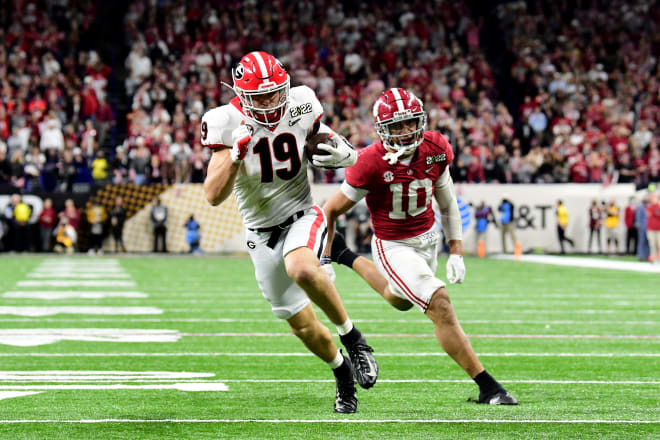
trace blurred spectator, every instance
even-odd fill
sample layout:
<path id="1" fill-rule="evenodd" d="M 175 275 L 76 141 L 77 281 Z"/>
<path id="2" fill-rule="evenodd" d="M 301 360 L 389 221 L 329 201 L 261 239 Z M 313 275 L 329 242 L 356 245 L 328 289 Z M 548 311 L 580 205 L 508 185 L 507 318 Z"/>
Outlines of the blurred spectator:
<path id="1" fill-rule="evenodd" d="M 108 172 L 109 166 L 104 153 L 101 149 L 96 154 L 96 158 L 92 162 L 92 177 L 97 184 L 105 184 L 108 179 Z"/>
<path id="2" fill-rule="evenodd" d="M 15 234 L 15 243 L 14 250 L 21 252 L 28 250 L 31 250 L 31 239 L 30 235 L 29 222 L 32 212 L 32 208 L 24 202 L 21 196 L 18 196 L 18 201 L 14 207 L 13 217 L 15 228 L 14 232 Z"/>
<path id="3" fill-rule="evenodd" d="M 649 258 L 652 263 L 656 264 L 660 263 L 660 204 L 658 199 L 658 195 L 656 192 L 652 192 L 649 196 L 649 202 L 646 207 L 647 217 L 647 235 L 649 246 L 650 254 Z"/>
<path id="4" fill-rule="evenodd" d="M 123 240 L 123 228 L 127 213 L 125 208 L 123 206 L 123 199 L 119 195 L 115 200 L 115 205 L 111 211 L 110 216 L 110 222 L 114 243 L 115 253 L 119 252 L 120 248 L 122 252 L 126 252 Z"/>
<path id="5" fill-rule="evenodd" d="M 57 215 L 50 198 L 44 200 L 43 209 L 39 216 L 40 238 L 41 252 L 51 252 L 51 242 L 53 234 L 53 231 L 57 221 Z"/>
<path id="6" fill-rule="evenodd" d="M 563 204 L 562 200 L 558 200 L 557 203 L 556 215 L 558 239 L 560 244 L 561 254 L 565 254 L 564 241 L 568 242 L 574 249 L 574 241 L 566 236 L 566 229 L 568 226 L 569 220 L 569 216 L 568 211 L 564 204 Z"/>
<path id="7" fill-rule="evenodd" d="M 54 249 L 56 253 L 61 253 L 72 254 L 75 252 L 75 248 L 77 241 L 77 230 L 69 223 L 69 219 L 63 211 L 59 216 L 59 222 L 54 232 L 55 238 L 55 242 Z"/>
<path id="8" fill-rule="evenodd" d="M 616 199 L 611 199 L 610 203 L 605 209 L 605 223 L 606 231 L 607 249 L 609 254 L 618 252 L 618 244 L 619 208 L 616 204 Z M 612 252 L 611 244 L 613 244 L 613 250 Z"/>
<path id="9" fill-rule="evenodd" d="M 157 198 L 155 206 L 151 209 L 151 220 L 153 228 L 154 239 L 153 252 L 160 252 L 167 253 L 167 230 L 168 208 L 162 205 L 160 198 Z"/>
<path id="10" fill-rule="evenodd" d="M 635 198 L 631 197 L 628 204 L 625 209 L 624 218 L 626 229 L 626 239 L 625 254 L 635 255 L 637 248 L 637 242 L 638 234 L 637 229 L 635 225 L 635 212 L 637 208 Z"/>
<path id="11" fill-rule="evenodd" d="M 476 230 L 477 233 L 475 243 L 475 254 L 479 253 L 478 252 L 479 242 L 483 240 L 484 246 L 487 241 L 487 231 L 488 225 L 492 218 L 492 212 L 490 207 L 486 205 L 484 201 L 480 201 L 482 202 L 477 206 L 475 210 Z"/>
<path id="12" fill-rule="evenodd" d="M 637 251 L 637 258 L 641 261 L 648 261 L 650 252 L 648 239 L 647 236 L 647 222 L 648 218 L 647 211 L 647 207 L 649 202 L 648 195 L 644 195 L 642 202 L 637 208 L 635 214 L 635 226 L 638 232 Z"/>
<path id="13" fill-rule="evenodd" d="M 500 215 L 501 236 L 502 246 L 502 252 L 507 254 L 506 247 L 506 241 L 507 235 L 510 236 L 513 246 L 517 241 L 515 231 L 514 204 L 509 199 L 507 195 L 505 194 L 498 208 Z"/>
<path id="14" fill-rule="evenodd" d="M 67 224 L 74 228 L 76 232 L 78 232 L 81 219 L 80 211 L 76 207 L 74 201 L 71 199 L 67 199 L 65 202 L 65 207 L 63 212 L 67 219 L 68 220 Z"/>
<path id="15" fill-rule="evenodd" d="M 198 222 L 194 219 L 194 215 L 192 213 L 184 226 L 186 229 L 186 239 L 189 245 L 189 252 L 194 254 L 201 253 L 200 242 L 201 241 L 200 226 Z"/>
<path id="16" fill-rule="evenodd" d="M 16 206 L 20 203 L 21 199 L 20 194 L 12 194 L 10 201 L 5 208 L 3 214 L 3 220 L 5 225 L 4 245 L 4 250 L 12 251 L 16 249 L 16 239 L 17 235 L 16 230 L 16 223 L 14 215 Z"/>
<path id="17" fill-rule="evenodd" d="M 587 249 L 587 253 L 591 253 L 592 247 L 592 242 L 595 234 L 599 253 L 602 253 L 602 249 L 601 232 L 603 212 L 602 212 L 597 200 L 594 198 L 588 212 L 589 218 L 589 237 Z"/>
<path id="18" fill-rule="evenodd" d="M 98 201 L 94 200 L 87 209 L 86 216 L 89 227 L 90 238 L 91 240 L 91 245 L 89 250 L 89 254 L 102 255 L 104 224 L 107 217 L 107 214 L 105 209 Z"/>

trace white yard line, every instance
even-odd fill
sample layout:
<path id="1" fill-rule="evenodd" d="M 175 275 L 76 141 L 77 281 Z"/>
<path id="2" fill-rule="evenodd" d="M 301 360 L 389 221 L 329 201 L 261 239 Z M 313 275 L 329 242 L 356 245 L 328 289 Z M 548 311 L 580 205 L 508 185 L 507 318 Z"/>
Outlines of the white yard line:
<path id="1" fill-rule="evenodd" d="M 585 335 L 543 334 L 468 334 L 468 338 L 491 339 L 660 339 L 659 335 L 599 335 L 589 334 Z M 199 337 L 289 337 L 294 335 L 290 333 L 250 332 L 245 333 L 237 332 L 191 333 L 182 332 L 180 336 Z M 435 334 L 384 333 L 366 333 L 365 336 L 370 337 L 403 338 L 434 338 Z"/>
<path id="2" fill-rule="evenodd" d="M 13 291 L 5 292 L 1 297 L 8 298 L 23 298 L 51 300 L 66 299 L 74 298 L 89 299 L 116 298 L 145 298 L 149 297 L 146 293 L 131 291 L 55 291 Z"/>
<path id="3" fill-rule="evenodd" d="M 459 320 L 463 324 L 495 324 L 528 325 L 532 324 L 545 325 L 637 325 L 646 326 L 650 325 L 660 327 L 660 321 L 616 321 L 560 320 Z M 176 323 L 274 323 L 274 318 L 257 319 L 253 318 L 134 318 L 130 322 Z M 408 320 L 402 319 L 354 319 L 354 323 L 385 323 L 390 324 L 394 323 L 407 324 L 430 324 L 429 319 L 412 319 Z M 53 319 L 46 318 L 39 322 L 112 322 L 123 321 L 123 318 L 61 318 Z M 0 322 L 33 322 L 33 320 L 24 318 L 14 318 L 10 319 L 0 319 Z M 101 298 L 110 296 L 75 296 L 81 298 Z M 60 298 L 46 298 L 27 296 L 20 296 L 24 298 L 55 299 Z M 138 296 L 125 296 L 129 298 L 138 298 Z M 120 298 L 125 295 L 112 295 Z"/>
<path id="4" fill-rule="evenodd" d="M 64 272 L 42 273 L 44 272 L 34 272 L 27 275 L 28 278 L 35 278 L 56 279 L 60 278 L 83 279 L 113 279 L 120 278 L 125 279 L 131 277 L 125 273 L 113 273 L 89 271 L 90 272 L 77 272 L 75 273 L 62 271 Z"/>
<path id="5" fill-rule="evenodd" d="M 134 281 L 120 280 L 28 280 L 24 281 L 18 281 L 16 285 L 20 287 L 42 287 L 46 286 L 53 287 L 73 287 L 77 286 L 82 287 L 135 287 L 136 285 Z"/>
<path id="6" fill-rule="evenodd" d="M 324 424 L 359 424 L 363 423 L 370 424 L 464 424 L 470 423 L 479 424 L 553 424 L 659 424 L 660 420 L 621 420 L 599 419 L 559 419 L 555 420 L 547 419 L 514 419 L 510 420 L 504 419 L 355 419 L 350 419 L 77 419 L 73 420 L 61 419 L 30 419 L 0 420 L 0 424 L 35 424 L 39 423 L 52 424 L 66 423 L 71 424 L 95 424 L 118 423 L 194 423 L 215 424 L 238 423 L 254 423 L 277 424 L 285 423 Z"/>
<path id="7" fill-rule="evenodd" d="M 313 353 L 307 352 L 183 352 L 145 352 L 83 353 L 59 353 L 34 352 L 30 353 L 0 353 L 0 357 L 313 357 Z M 613 358 L 651 358 L 660 357 L 660 353 L 584 353 L 520 352 L 506 352 L 502 353 L 476 353 L 480 357 L 566 357 L 570 358 L 574 357 Z M 378 357 L 444 357 L 448 355 L 443 352 L 432 352 L 420 353 L 416 352 L 386 353 L 377 352 Z"/>
<path id="8" fill-rule="evenodd" d="M 660 274 L 660 266 L 651 264 L 646 262 L 634 262 L 613 260 L 609 260 L 601 258 L 584 258 L 560 256 L 540 255 L 522 255 L 519 261 L 564 266 L 587 268 L 608 269 L 634 271 L 636 272 Z M 513 260 L 516 258 L 512 255 L 496 255 L 489 258 L 504 260 Z"/>
<path id="9" fill-rule="evenodd" d="M 0 315 L 12 315 L 36 317 L 64 314 L 97 315 L 158 315 L 163 313 L 163 310 L 155 307 L 106 307 L 84 306 L 62 306 L 58 307 L 48 306 L 22 306 L 18 307 L 10 306 L 0 306 Z"/>

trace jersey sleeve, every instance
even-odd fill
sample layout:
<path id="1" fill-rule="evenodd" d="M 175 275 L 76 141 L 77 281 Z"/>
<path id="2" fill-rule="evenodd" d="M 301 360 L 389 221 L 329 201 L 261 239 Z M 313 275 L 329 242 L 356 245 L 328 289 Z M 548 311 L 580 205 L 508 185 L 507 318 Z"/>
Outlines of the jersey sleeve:
<path id="1" fill-rule="evenodd" d="M 425 134 L 425 138 L 433 143 L 439 149 L 439 153 L 446 153 L 446 161 L 447 167 L 454 159 L 454 154 L 452 146 L 444 135 L 438 132 L 434 131 L 426 131 Z"/>
<path id="2" fill-rule="evenodd" d="M 221 106 L 208 111 L 203 115 L 201 125 L 201 142 L 203 146 L 213 149 L 231 148 L 232 144 L 231 136 L 232 128 L 226 106 Z"/>
<path id="3" fill-rule="evenodd" d="M 358 158 L 356 163 L 352 166 L 345 169 L 345 182 L 352 187 L 362 189 L 368 190 L 372 174 L 374 173 L 373 167 L 371 163 L 374 159 L 368 148 L 358 151 Z"/>

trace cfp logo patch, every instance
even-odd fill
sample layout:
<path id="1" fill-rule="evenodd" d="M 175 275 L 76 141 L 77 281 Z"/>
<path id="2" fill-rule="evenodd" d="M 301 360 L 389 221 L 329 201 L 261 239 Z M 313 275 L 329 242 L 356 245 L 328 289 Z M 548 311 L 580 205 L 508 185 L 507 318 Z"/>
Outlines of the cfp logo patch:
<path id="1" fill-rule="evenodd" d="M 300 116 L 304 114 L 311 113 L 312 111 L 312 104 L 310 103 L 306 103 L 299 106 L 290 108 L 290 114 L 292 118 Z"/>
<path id="2" fill-rule="evenodd" d="M 252 250 L 254 250 L 256 247 L 256 243 L 253 241 L 249 240 L 248 242 L 247 240 L 247 247 Z"/>
<path id="3" fill-rule="evenodd" d="M 434 163 L 445 162 L 446 160 L 446 155 L 447 154 L 443 153 L 438 155 L 428 156 L 426 158 L 426 165 L 430 165 Z"/>

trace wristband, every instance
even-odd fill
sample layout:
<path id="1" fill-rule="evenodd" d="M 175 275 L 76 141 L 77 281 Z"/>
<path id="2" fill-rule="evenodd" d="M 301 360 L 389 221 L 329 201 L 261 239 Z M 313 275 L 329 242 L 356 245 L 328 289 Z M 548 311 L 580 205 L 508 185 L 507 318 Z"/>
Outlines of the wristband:
<path id="1" fill-rule="evenodd" d="M 331 264 L 332 260 L 331 260 L 330 256 L 322 256 L 320 259 L 320 264 L 323 265 L 327 264 Z"/>

